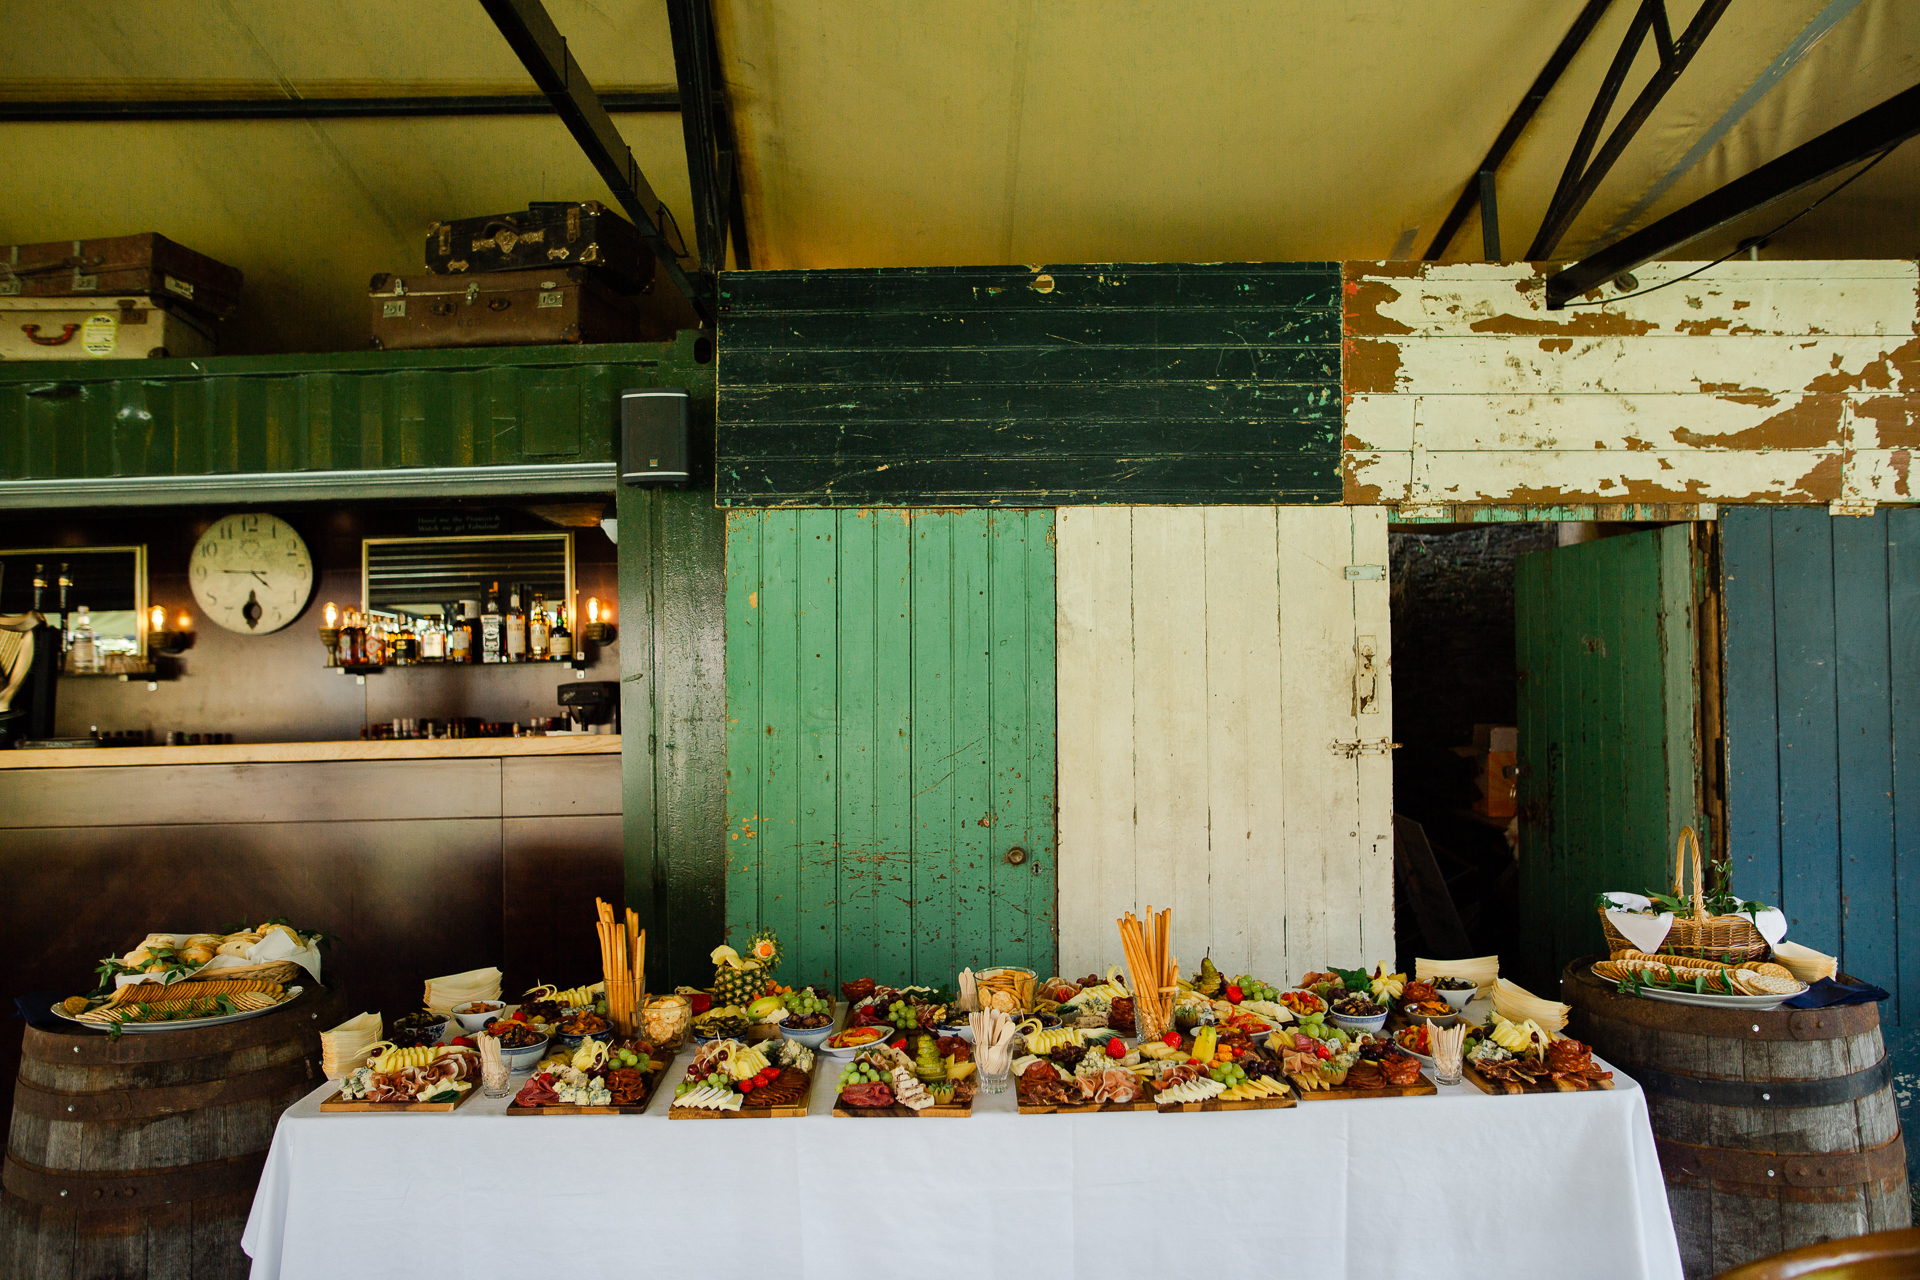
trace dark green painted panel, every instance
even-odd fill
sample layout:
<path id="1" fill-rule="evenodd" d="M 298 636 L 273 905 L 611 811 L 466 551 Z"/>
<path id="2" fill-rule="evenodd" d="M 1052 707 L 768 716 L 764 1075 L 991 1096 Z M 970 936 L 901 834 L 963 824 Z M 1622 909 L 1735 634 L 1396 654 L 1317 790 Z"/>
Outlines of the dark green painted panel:
<path id="1" fill-rule="evenodd" d="M 1262 492 L 1272 501 L 1297 505 L 1341 502 L 1338 453 L 1278 455 L 1247 454 L 1231 456 L 1103 457 L 922 458 L 878 463 L 866 459 L 850 465 L 845 459 L 721 459 L 720 485 L 727 502 L 747 506 L 750 494 L 761 494 L 766 505 L 784 505 L 790 496 L 777 487 L 783 483 L 804 483 L 810 505 L 874 505 L 910 492 L 916 502 L 952 506 L 1080 505 L 1113 500 L 1121 492 L 1131 504 L 1225 502 L 1229 493 Z"/>
<path id="2" fill-rule="evenodd" d="M 1056 952 L 1053 787 L 1054 582 L 1051 511 L 933 512 L 815 509 L 731 514 L 727 523 L 727 928 L 734 942 L 758 925 L 773 928 L 789 945 L 784 980 L 837 982 L 860 976 L 950 985 L 959 966 L 1012 962 L 1051 972 Z M 1004 860 L 1014 845 L 1030 855 L 1017 867 Z"/>
<path id="3" fill-rule="evenodd" d="M 686 385 L 700 401 L 712 398 L 713 369 L 694 360 L 694 335 L 673 343 L 167 360 L 0 364 L 0 479 L 62 479 L 610 461 L 617 457 L 617 394 L 625 386 Z"/>
<path id="4" fill-rule="evenodd" d="M 1574 957 L 1604 949 L 1594 899 L 1601 891 L 1663 888 L 1670 878 L 1676 814 L 1696 825 L 1693 788 L 1674 788 L 1675 762 L 1683 779 L 1692 771 L 1695 691 L 1675 676 L 1671 656 L 1692 653 L 1688 527 L 1673 526 L 1522 556 L 1516 566 L 1515 587 L 1522 846 L 1519 861 L 1520 943 L 1512 975 L 1535 992 L 1553 991 L 1561 966 Z"/>
<path id="5" fill-rule="evenodd" d="M 721 283 L 718 498 L 732 505 L 1051 505 L 1088 502 L 1303 503 L 1340 501 L 1339 439 L 1340 278 L 1336 264 L 1125 264 L 1037 270 L 1010 267 L 730 273 Z"/>

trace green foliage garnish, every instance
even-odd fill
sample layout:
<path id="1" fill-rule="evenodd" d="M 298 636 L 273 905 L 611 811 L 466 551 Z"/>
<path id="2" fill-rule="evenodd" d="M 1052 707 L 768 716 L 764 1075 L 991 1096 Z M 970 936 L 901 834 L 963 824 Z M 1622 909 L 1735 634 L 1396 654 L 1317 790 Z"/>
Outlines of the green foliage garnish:
<path id="1" fill-rule="evenodd" d="M 1363 993 L 1371 993 L 1371 975 L 1365 969 L 1343 969 L 1336 967 L 1330 967 L 1329 971 L 1340 977 L 1347 990 Z"/>

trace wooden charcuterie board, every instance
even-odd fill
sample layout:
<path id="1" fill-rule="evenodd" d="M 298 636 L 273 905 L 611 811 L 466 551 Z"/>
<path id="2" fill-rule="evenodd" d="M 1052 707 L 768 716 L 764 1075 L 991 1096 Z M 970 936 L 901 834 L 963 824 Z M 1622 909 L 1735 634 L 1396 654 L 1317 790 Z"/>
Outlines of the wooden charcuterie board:
<path id="1" fill-rule="evenodd" d="M 508 1116 L 556 1115 L 635 1115 L 644 1113 L 654 1099 L 671 1063 L 670 1057 L 656 1070 L 650 1073 L 641 1100 L 636 1104 L 621 1106 L 614 1105 L 592 1106 L 573 1104 L 553 1104 L 537 1106 L 520 1106 L 510 1103 L 506 1110 Z"/>
<path id="2" fill-rule="evenodd" d="M 452 1112 L 465 1104 L 480 1093 L 481 1089 L 476 1080 L 475 1087 L 466 1091 L 450 1102 L 420 1102 L 386 1103 L 344 1099 L 338 1090 L 319 1104 L 319 1110 L 324 1113 Z"/>
<path id="3" fill-rule="evenodd" d="M 1156 1110 L 1163 1114 L 1190 1112 L 1217 1112 L 1289 1108 L 1297 1106 L 1300 1097 L 1297 1086 L 1289 1086 L 1293 1091 L 1283 1097 L 1271 1097 L 1258 1099 L 1225 1101 L 1216 1098 L 1194 1103 L 1164 1103 L 1156 1105 Z"/>
<path id="4" fill-rule="evenodd" d="M 697 1108 L 670 1106 L 668 1114 L 669 1119 L 796 1118 L 802 1118 L 809 1114 L 810 1095 L 815 1076 L 807 1072 L 807 1089 L 798 1103 L 771 1107 L 751 1105 L 751 1097 L 738 1111 L 719 1111 Z"/>
<path id="5" fill-rule="evenodd" d="M 1465 1066 L 1464 1074 L 1480 1091 L 1492 1095 L 1509 1095 L 1584 1092 L 1596 1089 L 1609 1090 L 1614 1089 L 1614 1081 L 1610 1079 L 1580 1084 L 1561 1079 L 1550 1079 L 1546 1085 L 1525 1085 L 1504 1081 L 1496 1081 L 1482 1075 L 1470 1062 Z"/>
<path id="6" fill-rule="evenodd" d="M 1088 1103 L 1065 1105 L 1051 1105 L 1030 1103 L 1021 1098 L 1018 1102 L 1018 1113 L 1025 1115 L 1050 1114 L 1088 1114 L 1105 1112 L 1150 1111 L 1156 1110 L 1151 1086 L 1143 1084 L 1141 1095 L 1130 1103 Z M 1017 1080 L 1013 1086 L 1019 1098 Z"/>
<path id="7" fill-rule="evenodd" d="M 860 1118 L 879 1117 L 926 1118 L 971 1118 L 973 1096 L 964 1103 L 937 1104 L 919 1111 L 899 1103 L 879 1108 L 847 1106 L 837 1097 L 831 1114 L 837 1117 Z"/>
<path id="8" fill-rule="evenodd" d="M 1315 1088 L 1310 1090 L 1295 1080 L 1295 1086 L 1302 1101 L 1367 1099 L 1389 1097 L 1404 1097 L 1437 1095 L 1438 1089 L 1423 1071 L 1415 1084 L 1403 1086 L 1388 1084 L 1378 1089 L 1353 1088 L 1343 1085 L 1330 1088 Z"/>

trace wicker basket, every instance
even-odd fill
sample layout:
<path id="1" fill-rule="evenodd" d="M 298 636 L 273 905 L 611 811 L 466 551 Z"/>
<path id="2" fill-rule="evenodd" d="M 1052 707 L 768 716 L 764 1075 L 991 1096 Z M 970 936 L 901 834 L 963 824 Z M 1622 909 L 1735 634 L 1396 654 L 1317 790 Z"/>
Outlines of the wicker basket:
<path id="1" fill-rule="evenodd" d="M 1704 902 L 1704 871 L 1701 846 L 1693 827 L 1684 827 L 1676 846 L 1673 896 L 1677 898 L 1685 893 L 1687 853 L 1691 849 L 1693 880 L 1693 915 L 1676 915 L 1658 953 L 1739 962 L 1767 957 L 1771 948 L 1752 920 L 1743 915 L 1709 915 Z M 1600 913 L 1603 934 L 1610 953 L 1638 949 L 1613 926 L 1603 909 Z"/>

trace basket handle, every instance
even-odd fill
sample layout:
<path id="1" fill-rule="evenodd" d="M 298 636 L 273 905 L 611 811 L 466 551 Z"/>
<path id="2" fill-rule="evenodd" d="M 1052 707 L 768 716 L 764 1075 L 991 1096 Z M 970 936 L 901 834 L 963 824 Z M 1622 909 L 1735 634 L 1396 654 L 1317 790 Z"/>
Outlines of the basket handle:
<path id="1" fill-rule="evenodd" d="M 1704 895 L 1704 875 L 1701 844 L 1694 828 L 1689 825 L 1684 827 L 1676 843 L 1673 893 L 1676 898 L 1684 893 L 1686 881 L 1686 856 L 1690 845 L 1692 857 L 1694 920 L 1704 922 L 1710 918 L 1705 906 Z"/>

